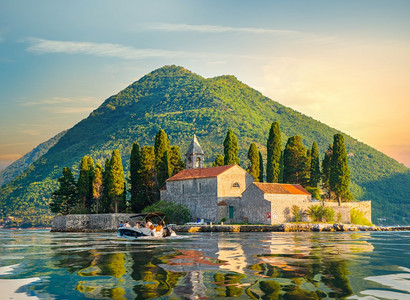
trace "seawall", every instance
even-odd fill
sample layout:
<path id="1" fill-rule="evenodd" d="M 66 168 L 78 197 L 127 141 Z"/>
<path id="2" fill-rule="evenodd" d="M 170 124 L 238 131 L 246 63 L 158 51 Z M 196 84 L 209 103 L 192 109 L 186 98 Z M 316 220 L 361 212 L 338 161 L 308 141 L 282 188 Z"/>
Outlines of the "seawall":
<path id="1" fill-rule="evenodd" d="M 321 232 L 350 231 L 410 231 L 410 226 L 390 227 L 368 226 L 345 224 L 309 223 L 283 223 L 285 224 L 269 225 L 180 225 L 176 225 L 172 226 L 173 230 L 177 232 Z M 128 220 L 133 214 L 126 214 L 121 213 L 117 214 L 77 214 L 62 216 L 57 216 L 54 218 L 51 231 L 54 232 L 115 232 L 120 224 Z"/>

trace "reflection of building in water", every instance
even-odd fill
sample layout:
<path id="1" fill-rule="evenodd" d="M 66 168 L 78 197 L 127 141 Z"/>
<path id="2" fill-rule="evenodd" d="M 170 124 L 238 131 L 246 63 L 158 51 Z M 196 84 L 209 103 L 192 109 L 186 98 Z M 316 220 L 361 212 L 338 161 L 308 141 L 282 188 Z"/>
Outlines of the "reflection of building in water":
<path id="1" fill-rule="evenodd" d="M 191 271 L 186 273 L 186 275 L 179 283 L 174 289 L 173 292 L 184 299 L 198 299 L 207 297 L 206 288 L 203 281 L 203 271 Z"/>
<path id="2" fill-rule="evenodd" d="M 219 250 L 217 253 L 219 259 L 226 262 L 220 266 L 220 269 L 240 273 L 244 273 L 244 269 L 247 267 L 246 259 L 245 255 L 240 244 L 235 242 L 231 242 L 224 240 L 218 240 L 218 246 Z"/>

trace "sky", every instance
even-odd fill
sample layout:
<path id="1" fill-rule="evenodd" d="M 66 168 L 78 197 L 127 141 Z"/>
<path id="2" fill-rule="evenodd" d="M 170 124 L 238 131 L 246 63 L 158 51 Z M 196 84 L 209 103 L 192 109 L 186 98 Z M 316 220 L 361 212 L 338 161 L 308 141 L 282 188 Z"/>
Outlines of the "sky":
<path id="1" fill-rule="evenodd" d="M 337 129 L 383 152 L 410 168 L 410 1 L 387 0 L 283 1 L 210 0 L 162 1 L 112 1 L 0 0 L 0 170 L 38 145 L 85 118 L 106 99 L 153 70 L 166 65 L 180 65 L 206 78 L 229 74 L 261 92 L 268 97 Z"/>

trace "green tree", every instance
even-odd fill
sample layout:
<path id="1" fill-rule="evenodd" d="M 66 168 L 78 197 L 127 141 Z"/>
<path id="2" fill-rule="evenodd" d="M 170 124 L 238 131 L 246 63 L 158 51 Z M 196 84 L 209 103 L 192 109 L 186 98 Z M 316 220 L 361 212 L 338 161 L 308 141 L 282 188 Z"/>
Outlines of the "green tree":
<path id="1" fill-rule="evenodd" d="M 124 202 L 124 192 L 125 194 L 124 185 L 125 181 L 124 174 L 121 157 L 118 149 L 115 149 L 112 154 L 108 176 L 108 182 L 109 180 L 108 189 L 108 195 L 112 201 L 111 205 L 115 206 L 110 208 L 115 214 L 124 210 L 126 205 Z"/>
<path id="2" fill-rule="evenodd" d="M 330 176 L 330 171 L 331 161 L 333 153 L 333 146 L 334 145 L 330 144 L 325 152 L 325 154 L 322 163 L 322 170 L 321 174 L 322 182 L 322 188 L 326 191 L 327 197 L 330 202 L 331 199 L 331 191 L 329 182 Z"/>
<path id="3" fill-rule="evenodd" d="M 312 187 L 318 187 L 321 178 L 320 167 L 319 154 L 318 147 L 316 141 L 314 141 L 312 145 L 311 154 L 311 158 L 310 177 L 310 184 L 308 184 Z"/>
<path id="4" fill-rule="evenodd" d="M 80 172 L 78 182 L 77 184 L 78 188 L 79 205 L 80 211 L 87 213 L 91 213 L 93 201 L 92 192 L 92 182 L 94 174 L 94 163 L 92 158 L 85 155 L 82 159 L 80 166 Z"/>
<path id="5" fill-rule="evenodd" d="M 264 180 L 264 167 L 263 158 L 261 153 L 259 150 L 259 165 L 260 169 L 259 178 L 259 182 L 263 182 Z"/>
<path id="6" fill-rule="evenodd" d="M 218 154 L 215 159 L 214 164 L 213 162 L 213 167 L 222 166 L 224 165 L 224 159 L 223 155 L 219 154 Z"/>
<path id="7" fill-rule="evenodd" d="M 140 197 L 138 201 L 140 204 L 138 211 L 140 211 L 148 205 L 153 204 L 159 198 L 157 185 L 155 159 L 155 154 L 154 147 L 150 146 L 145 146 L 141 148 L 141 176 L 142 180 L 143 192 L 138 196 Z"/>
<path id="8" fill-rule="evenodd" d="M 110 189 L 112 184 L 110 174 L 110 166 L 111 162 L 110 158 L 106 158 L 105 165 L 103 173 L 103 189 L 101 205 L 101 212 L 104 213 L 109 213 L 112 200 L 111 196 L 109 192 Z"/>
<path id="9" fill-rule="evenodd" d="M 284 151 L 284 162 L 283 181 L 286 183 L 300 184 L 305 187 L 307 186 L 309 177 L 310 164 L 307 155 L 307 149 L 303 146 L 302 141 L 300 136 L 294 136 L 289 138 Z"/>
<path id="10" fill-rule="evenodd" d="M 266 179 L 269 183 L 279 182 L 280 168 L 280 163 L 282 152 L 281 134 L 279 124 L 278 122 L 273 122 L 270 129 L 268 138 L 267 143 L 267 165 L 266 169 L 267 175 Z"/>
<path id="11" fill-rule="evenodd" d="M 100 202 L 102 197 L 103 191 L 103 170 L 101 166 L 97 162 L 96 166 L 92 183 L 92 195 L 94 200 L 95 206 L 95 213 L 99 214 L 100 210 L 100 206 L 101 204 Z"/>
<path id="12" fill-rule="evenodd" d="M 168 139 L 165 131 L 161 129 L 156 135 L 154 149 L 155 153 L 156 167 L 157 174 L 158 186 L 161 187 L 165 184 L 166 179 L 170 177 L 171 172 L 169 157 L 170 147 Z"/>
<path id="13" fill-rule="evenodd" d="M 248 151 L 248 158 L 250 161 L 250 166 L 249 166 L 247 171 L 254 177 L 254 181 L 257 182 L 259 182 L 260 169 L 259 164 L 260 160 L 259 155 L 259 151 L 255 143 L 252 143 Z"/>
<path id="14" fill-rule="evenodd" d="M 348 166 L 346 149 L 345 148 L 344 139 L 343 135 L 339 134 L 335 134 L 334 137 L 333 150 L 333 154 L 331 159 L 330 170 L 330 176 L 329 180 L 330 188 L 335 194 L 337 198 L 340 207 L 342 200 L 346 201 L 351 199 L 351 195 L 349 190 L 350 176 L 350 171 Z"/>
<path id="15" fill-rule="evenodd" d="M 59 189 L 53 192 L 51 201 L 49 205 L 52 212 L 61 214 L 66 215 L 70 213 L 72 209 L 76 206 L 77 202 L 78 191 L 76 182 L 74 177 L 69 167 L 64 167 L 62 172 L 63 176 L 58 179 L 59 185 L 60 185 Z"/>
<path id="16" fill-rule="evenodd" d="M 160 211 L 166 214 L 166 222 L 169 223 L 179 224 L 183 224 L 191 220 L 193 220 L 187 207 L 181 204 L 177 204 L 171 201 L 161 200 L 151 205 L 146 207 L 143 211 L 144 213 Z"/>
<path id="17" fill-rule="evenodd" d="M 237 138 L 236 136 L 231 129 L 229 129 L 223 144 L 224 146 L 224 165 L 230 165 L 235 164 L 239 165 L 240 161 L 238 155 L 238 151 L 239 151 Z"/>
<path id="18" fill-rule="evenodd" d="M 172 146 L 170 150 L 170 155 L 169 159 L 170 163 L 170 169 L 171 175 L 174 175 L 186 168 L 185 162 L 182 159 L 180 152 L 180 147 L 178 146 Z"/>
<path id="19" fill-rule="evenodd" d="M 139 205 L 140 195 L 143 191 L 142 176 L 142 160 L 140 148 L 138 143 L 134 142 L 131 152 L 130 159 L 130 191 L 131 197 L 130 204 L 132 212 L 139 212 L 141 208 Z"/>

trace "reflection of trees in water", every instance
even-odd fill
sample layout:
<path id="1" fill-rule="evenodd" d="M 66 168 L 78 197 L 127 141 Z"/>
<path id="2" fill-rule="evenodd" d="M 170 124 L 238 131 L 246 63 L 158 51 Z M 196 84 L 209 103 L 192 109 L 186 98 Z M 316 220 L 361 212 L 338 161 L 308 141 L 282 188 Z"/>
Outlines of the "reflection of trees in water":
<path id="1" fill-rule="evenodd" d="M 244 286 L 240 281 L 246 277 L 244 274 L 234 273 L 216 273 L 214 276 L 215 283 L 217 287 L 216 286 L 217 296 L 220 297 L 237 297 L 241 296 L 243 292 Z"/>

